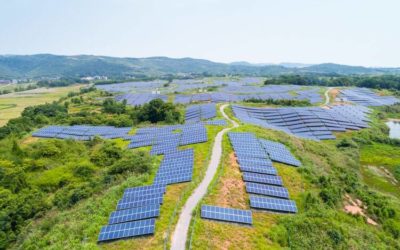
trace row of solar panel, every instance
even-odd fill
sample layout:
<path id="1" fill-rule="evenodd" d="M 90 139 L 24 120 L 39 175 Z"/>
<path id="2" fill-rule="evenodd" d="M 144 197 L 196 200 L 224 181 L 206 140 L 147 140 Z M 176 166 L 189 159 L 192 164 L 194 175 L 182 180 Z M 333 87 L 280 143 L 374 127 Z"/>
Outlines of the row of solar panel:
<path id="1" fill-rule="evenodd" d="M 242 171 L 247 193 L 251 194 L 250 203 L 250 207 L 258 209 L 288 213 L 289 212 L 298 212 L 294 202 L 289 200 L 289 194 L 287 189 L 283 185 L 281 177 L 277 175 L 276 169 L 272 165 L 270 156 L 277 157 L 280 162 L 291 163 L 295 163 L 296 166 L 300 166 L 300 162 L 298 162 L 284 145 L 278 143 L 265 140 L 258 140 L 252 133 L 229 133 L 228 135 L 236 155 L 240 170 Z M 281 152 L 284 158 L 279 158 Z M 278 205 L 276 204 L 285 204 L 288 206 Z"/>
<path id="2" fill-rule="evenodd" d="M 368 118 L 367 117 L 369 110 L 360 106 L 349 106 L 351 105 L 330 107 L 330 109 L 325 109 L 317 107 L 301 108 L 256 108 L 239 106 L 235 105 L 233 109 L 235 116 L 244 122 L 262 126 L 268 128 L 279 130 L 305 138 L 316 140 L 334 139 L 335 137 L 332 132 L 343 131 L 348 129 L 357 130 L 367 127 Z"/>
<path id="3" fill-rule="evenodd" d="M 102 228 L 97 241 L 106 241 L 129 237 L 144 235 L 149 234 L 153 234 L 155 229 L 155 218 L 160 215 L 160 206 L 163 202 L 163 196 L 166 190 L 166 185 L 179 182 L 190 181 L 192 176 L 194 153 L 192 149 L 177 151 L 170 153 L 166 153 L 157 172 L 153 185 L 130 188 L 125 189 L 123 196 L 118 203 L 116 209 L 110 216 L 108 224 Z"/>
<path id="4" fill-rule="evenodd" d="M 198 122 L 202 120 L 205 120 L 213 118 L 216 116 L 216 105 L 214 104 L 203 104 L 199 105 L 196 105 L 188 106 L 186 110 L 185 118 L 185 122 L 188 123 Z"/>
<path id="5" fill-rule="evenodd" d="M 202 205 L 201 210 L 201 217 L 207 219 L 223 221 L 239 223 L 252 225 L 253 222 L 252 217 L 252 212 L 249 210 L 244 210 L 228 208 L 213 206 L 206 205 Z"/>
<path id="6" fill-rule="evenodd" d="M 155 230 L 155 218 L 160 215 L 160 206 L 163 201 L 163 196 L 166 190 L 165 185 L 155 184 L 155 185 L 135 187 L 133 188 L 127 188 L 124 193 L 122 199 L 120 199 L 117 205 L 116 211 L 112 212 L 109 218 L 108 225 L 102 227 L 98 239 L 99 242 L 150 234 L 153 234 Z"/>

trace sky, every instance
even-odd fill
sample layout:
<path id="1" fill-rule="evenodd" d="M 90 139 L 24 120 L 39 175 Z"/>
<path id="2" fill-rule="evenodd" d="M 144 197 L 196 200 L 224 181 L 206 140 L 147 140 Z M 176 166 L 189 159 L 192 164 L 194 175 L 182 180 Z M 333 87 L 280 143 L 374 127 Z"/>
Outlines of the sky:
<path id="1" fill-rule="evenodd" d="M 9 0 L 0 0 L 0 54 L 28 54 L 49 53 L 63 55 L 75 55 L 82 54 L 130 57 L 166 56 L 176 58 L 188 57 L 207 59 L 219 62 L 247 61 L 254 63 L 269 63 L 292 62 L 316 64 L 329 62 L 352 65 L 387 67 L 400 67 L 400 0 L 196 0 Z"/>

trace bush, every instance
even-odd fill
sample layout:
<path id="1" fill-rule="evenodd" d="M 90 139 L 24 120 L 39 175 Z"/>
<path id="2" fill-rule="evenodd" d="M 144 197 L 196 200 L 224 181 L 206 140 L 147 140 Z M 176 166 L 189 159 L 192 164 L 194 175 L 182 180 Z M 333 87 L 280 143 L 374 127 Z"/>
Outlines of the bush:
<path id="1" fill-rule="evenodd" d="M 260 103 L 269 105 L 273 105 L 292 106 L 311 106 L 311 102 L 310 104 L 309 100 L 300 100 L 282 99 L 264 99 L 254 98 L 244 99 L 245 102 L 256 103 Z"/>
<path id="2" fill-rule="evenodd" d="M 394 175 L 397 180 L 400 181 L 400 165 L 399 165 L 395 167 L 394 170 Z"/>
<path id="3" fill-rule="evenodd" d="M 102 167 L 106 166 L 110 166 L 113 164 L 122 157 L 122 149 L 119 147 L 113 142 L 106 142 L 98 149 L 94 150 L 92 154 L 91 155 L 91 161 L 95 164 Z"/>
<path id="4" fill-rule="evenodd" d="M 82 162 L 84 163 L 79 163 L 73 170 L 73 174 L 77 177 L 83 178 L 87 178 L 91 176 L 95 173 L 96 169 L 95 168 L 91 163 L 87 162 Z"/>
<path id="5" fill-rule="evenodd" d="M 341 140 L 337 143 L 336 147 L 339 148 L 358 148 L 358 147 L 357 143 L 350 139 L 345 138 Z"/>
<path id="6" fill-rule="evenodd" d="M 394 237 L 392 238 L 399 239 L 400 237 L 400 222 L 396 220 L 392 219 L 389 219 L 385 221 L 383 225 L 383 229 L 388 232 Z"/>
<path id="7" fill-rule="evenodd" d="M 56 193 L 53 203 L 59 208 L 63 209 L 72 207 L 75 204 L 81 200 L 90 196 L 91 195 L 93 190 L 91 189 L 89 184 L 85 183 L 80 184 L 70 185 L 69 185 Z"/>
<path id="8" fill-rule="evenodd" d="M 135 152 L 127 152 L 122 159 L 118 161 L 109 169 L 108 173 L 112 175 L 118 174 L 122 174 L 127 172 L 132 173 L 140 173 L 138 174 L 146 173 L 150 172 L 152 165 L 152 160 L 149 154 L 143 151 L 137 151 Z"/>
<path id="9" fill-rule="evenodd" d="M 126 104 L 127 102 L 125 98 L 123 101 L 124 102 L 118 102 L 115 100 L 111 98 L 108 98 L 104 100 L 102 106 L 102 110 L 104 113 L 117 114 L 122 114 L 126 112 Z"/>

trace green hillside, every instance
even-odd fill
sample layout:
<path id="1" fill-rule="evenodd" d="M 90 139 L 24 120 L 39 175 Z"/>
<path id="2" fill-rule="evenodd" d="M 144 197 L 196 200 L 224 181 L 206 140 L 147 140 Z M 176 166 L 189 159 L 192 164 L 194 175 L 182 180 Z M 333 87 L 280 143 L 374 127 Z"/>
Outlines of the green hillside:
<path id="1" fill-rule="evenodd" d="M 17 55 L 6 55 L 0 56 L 0 79 L 30 78 L 51 77 L 68 77 L 91 76 L 99 75 L 104 76 L 156 76 L 181 73 L 186 74 L 202 74 L 204 73 L 216 75 L 226 74 L 243 75 L 252 75 L 261 76 L 293 73 L 342 74 L 346 75 L 353 74 L 370 74 L 393 73 L 400 73 L 400 69 L 396 68 L 372 68 L 358 67 L 334 64 L 323 64 L 297 68 L 291 67 L 285 67 L 281 65 L 257 65 L 241 63 L 225 64 L 200 59 L 186 58 L 177 59 L 165 57 L 133 58 L 123 58 L 100 56 L 81 55 L 75 56 L 62 56 L 47 54 L 21 56 Z"/>

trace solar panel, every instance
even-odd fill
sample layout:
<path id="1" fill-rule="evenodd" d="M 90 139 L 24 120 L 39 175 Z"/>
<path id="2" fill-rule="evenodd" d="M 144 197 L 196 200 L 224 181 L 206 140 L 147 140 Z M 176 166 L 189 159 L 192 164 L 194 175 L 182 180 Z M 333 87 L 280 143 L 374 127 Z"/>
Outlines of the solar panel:
<path id="1" fill-rule="evenodd" d="M 147 194 L 124 193 L 122 200 L 139 201 L 148 199 L 161 198 L 163 197 L 164 193 L 158 192 L 157 193 L 153 193 Z"/>
<path id="2" fill-rule="evenodd" d="M 153 234 L 155 230 L 155 219 L 153 218 L 151 219 L 141 220 L 137 221 L 115 224 L 104 226 L 101 229 L 98 240 L 99 242 L 125 238 L 144 235 Z"/>
<path id="3" fill-rule="evenodd" d="M 203 205 L 201 208 L 201 217 L 204 218 L 223 221 L 233 222 L 247 224 L 252 224 L 252 212 L 249 210 L 244 210 L 228 208 L 219 207 L 215 206 Z"/>
<path id="4" fill-rule="evenodd" d="M 240 170 L 243 172 L 248 172 L 264 174 L 275 175 L 277 175 L 277 172 L 275 168 L 273 167 L 262 167 L 254 166 L 244 165 L 240 165 Z"/>
<path id="5" fill-rule="evenodd" d="M 295 202 L 291 200 L 281 199 L 251 195 L 250 196 L 250 207 L 258 209 L 262 209 L 272 211 L 290 213 L 297 213 L 297 207 Z"/>
<path id="6" fill-rule="evenodd" d="M 152 184 L 154 185 L 136 187 L 130 188 L 125 189 L 125 190 L 124 194 L 141 195 L 151 194 L 158 193 L 165 193 L 166 190 L 165 185 L 159 184 Z"/>
<path id="7" fill-rule="evenodd" d="M 138 207 L 150 205 L 155 205 L 162 204 L 163 200 L 163 197 L 145 198 L 138 200 L 133 197 L 132 199 L 128 198 L 121 199 L 118 203 L 117 205 L 117 209 L 115 210 L 120 210 Z"/>
<path id="8" fill-rule="evenodd" d="M 262 174 L 256 173 L 244 172 L 243 175 L 243 180 L 247 182 L 252 182 L 266 184 L 281 186 L 283 186 L 282 180 L 281 177 L 273 175 Z"/>
<path id="9" fill-rule="evenodd" d="M 288 191 L 286 188 L 263 184 L 249 182 L 245 182 L 246 186 L 246 191 L 249 193 L 257 194 L 275 197 L 284 198 L 288 199 L 289 197 Z"/>
<path id="10" fill-rule="evenodd" d="M 297 160 L 286 147 L 286 146 L 280 143 L 275 142 L 267 140 L 259 139 L 260 142 L 269 155 L 272 160 L 294 166 L 298 166 L 297 167 L 301 165 L 300 161 Z"/>
<path id="11" fill-rule="evenodd" d="M 158 205 L 148 205 L 150 206 L 145 206 L 136 208 L 123 210 L 120 210 L 113 212 L 110 216 L 108 225 L 120 223 L 145 219 L 150 218 L 158 217 L 160 213 L 160 206 Z"/>

